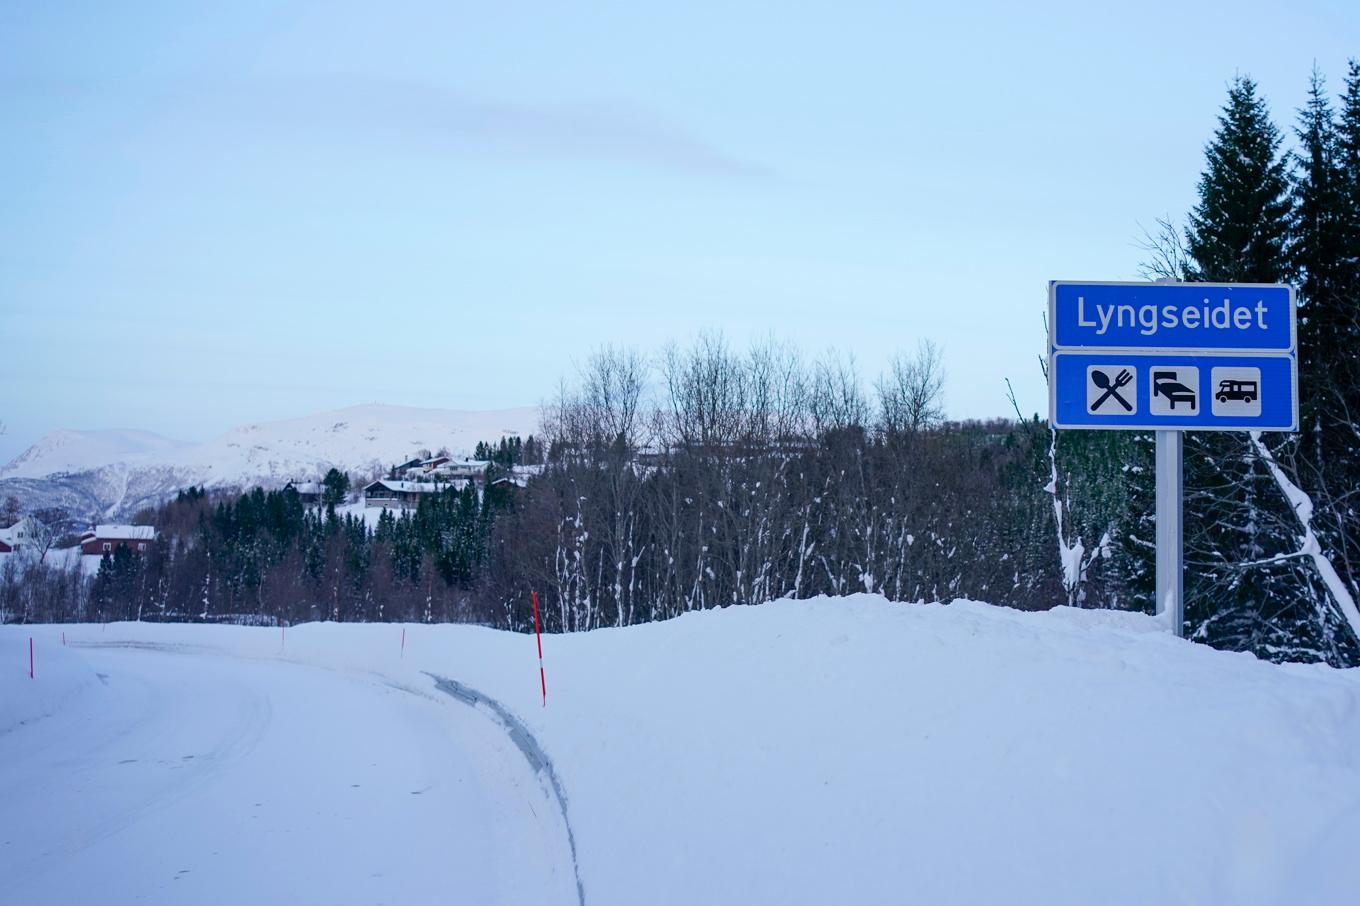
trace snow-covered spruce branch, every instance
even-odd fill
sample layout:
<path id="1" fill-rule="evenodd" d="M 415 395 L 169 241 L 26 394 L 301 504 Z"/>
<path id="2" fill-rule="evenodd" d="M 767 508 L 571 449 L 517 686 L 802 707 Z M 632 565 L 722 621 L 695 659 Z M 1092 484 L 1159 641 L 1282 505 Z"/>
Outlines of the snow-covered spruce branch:
<path id="1" fill-rule="evenodd" d="M 1085 547 L 1080 536 L 1069 543 L 1066 538 L 1064 523 L 1065 504 L 1059 491 L 1059 477 L 1056 462 L 1056 452 L 1057 435 L 1056 430 L 1050 427 L 1050 441 L 1048 451 L 1050 470 L 1050 480 L 1043 490 L 1051 496 L 1052 501 L 1062 573 L 1062 582 L 1069 606 L 1080 606 L 1083 599 L 1082 584 L 1086 574 L 1097 558 L 1102 556 L 1109 542 L 1108 532 L 1087 556 Z"/>
<path id="2" fill-rule="evenodd" d="M 1324 553 L 1312 527 L 1313 503 L 1309 495 L 1291 481 L 1262 440 L 1260 432 L 1250 432 L 1251 441 L 1258 454 L 1262 458 L 1281 492 L 1291 507 L 1299 523 L 1301 531 L 1297 555 L 1309 557 L 1318 571 L 1342 616 L 1356 637 L 1360 640 L 1360 611 L 1353 596 L 1329 559 Z"/>

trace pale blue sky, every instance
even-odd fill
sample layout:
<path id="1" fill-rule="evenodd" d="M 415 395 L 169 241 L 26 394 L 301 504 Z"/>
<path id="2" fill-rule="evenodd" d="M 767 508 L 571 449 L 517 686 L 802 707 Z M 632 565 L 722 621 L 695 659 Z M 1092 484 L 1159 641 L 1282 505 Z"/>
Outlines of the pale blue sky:
<path id="1" fill-rule="evenodd" d="M 815 353 L 831 345 L 854 353 L 869 380 L 892 352 L 929 337 L 944 346 L 952 417 L 1008 415 L 1003 379 L 1012 378 L 1027 413 L 1046 408 L 1038 365 L 1047 279 L 1135 279 L 1138 224 L 1187 210 L 1229 78 L 1241 71 L 1258 79 L 1280 126 L 1291 126 L 1314 61 L 1338 88 L 1348 55 L 1360 54 L 1360 16 L 1352 2 L 1067 4 L 401 3 L 32 3 L 0 1 L 0 399 L 3 460 L 52 428 L 138 427 L 195 440 L 240 423 L 371 401 L 474 409 L 535 404 L 601 340 L 653 349 L 706 328 L 739 343 L 773 332 Z"/>

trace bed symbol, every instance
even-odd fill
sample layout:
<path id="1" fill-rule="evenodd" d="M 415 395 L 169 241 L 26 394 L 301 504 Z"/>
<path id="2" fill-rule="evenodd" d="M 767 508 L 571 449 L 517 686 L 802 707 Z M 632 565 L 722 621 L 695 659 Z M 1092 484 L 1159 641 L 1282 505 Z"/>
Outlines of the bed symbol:
<path id="1" fill-rule="evenodd" d="M 1189 409 L 1193 412 L 1197 406 L 1197 395 L 1195 390 L 1181 381 L 1177 371 L 1153 371 L 1152 376 L 1153 397 L 1163 396 L 1167 401 L 1171 411 L 1175 411 L 1177 403 L 1188 403 Z"/>

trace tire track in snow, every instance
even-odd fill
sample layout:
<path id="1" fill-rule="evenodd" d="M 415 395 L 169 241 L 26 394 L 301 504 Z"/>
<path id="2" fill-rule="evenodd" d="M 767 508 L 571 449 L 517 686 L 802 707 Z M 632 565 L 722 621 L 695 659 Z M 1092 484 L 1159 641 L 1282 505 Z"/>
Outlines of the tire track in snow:
<path id="1" fill-rule="evenodd" d="M 433 681 L 437 689 L 489 717 L 498 724 L 525 758 L 536 777 L 546 780 L 546 789 L 556 801 L 566 833 L 577 897 L 578 906 L 586 906 L 583 882 L 580 875 L 576 845 L 568 814 L 566 793 L 545 750 L 520 718 L 497 700 L 461 682 L 424 671 Z M 136 649 L 166 653 L 199 653 L 233 656 L 227 652 L 207 646 L 176 643 L 122 640 L 118 641 L 73 642 L 73 646 L 87 648 L 117 648 Z M 409 693 L 424 694 L 416 690 L 378 675 L 385 685 Z M 308 665 L 284 658 L 277 658 L 286 663 L 332 669 L 319 665 Z"/>
<path id="2" fill-rule="evenodd" d="M 550 760 L 541 745 L 520 719 L 500 702 L 460 682 L 427 672 L 438 690 L 489 716 L 499 724 L 526 759 L 536 776 L 546 779 L 548 788 L 557 802 L 567 837 L 579 906 L 585 906 L 585 896 L 577 859 L 577 849 L 568 815 L 566 794 Z"/>

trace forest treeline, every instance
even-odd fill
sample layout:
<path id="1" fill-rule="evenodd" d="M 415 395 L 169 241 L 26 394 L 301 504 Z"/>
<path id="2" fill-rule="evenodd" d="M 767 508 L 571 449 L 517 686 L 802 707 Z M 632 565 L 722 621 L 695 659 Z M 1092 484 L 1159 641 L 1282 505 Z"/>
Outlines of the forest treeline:
<path id="1" fill-rule="evenodd" d="M 946 378 L 939 349 L 925 340 L 866 382 L 850 356 L 829 354 L 813 360 L 774 340 L 738 349 L 714 333 L 654 354 L 602 347 L 544 410 L 543 434 L 532 443 L 488 441 L 480 451 L 504 471 L 529 457 L 544 462 L 520 482 L 441 492 L 407 514 L 383 516 L 374 529 L 327 506 L 308 509 L 289 491 L 257 491 L 227 500 L 186 493 L 148 517 L 161 532 L 152 552 L 109 557 L 89 583 L 52 568 L 0 579 L 0 609 L 21 619 L 461 620 L 520 630 L 532 626 L 528 592 L 538 592 L 549 631 L 628 625 L 716 606 L 869 590 L 902 601 L 973 598 L 1030 610 L 1060 604 L 1153 611 L 1153 436 L 1136 432 L 1054 432 L 1034 414 L 983 423 L 952 423 L 942 417 Z M 1189 281 L 1291 283 L 1298 287 L 1302 430 L 1298 435 L 1189 434 L 1186 446 L 1187 635 L 1211 644 L 1272 659 L 1360 665 L 1360 517 L 1360 66 L 1353 62 L 1334 101 L 1317 73 L 1287 144 L 1250 78 L 1233 80 L 1198 185 L 1198 202 L 1182 222 L 1165 217 L 1146 237 L 1143 274 Z"/>

